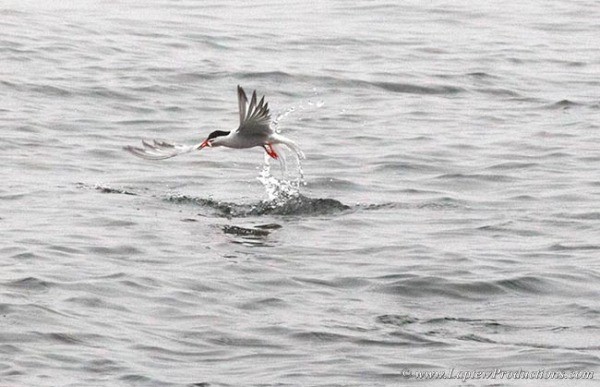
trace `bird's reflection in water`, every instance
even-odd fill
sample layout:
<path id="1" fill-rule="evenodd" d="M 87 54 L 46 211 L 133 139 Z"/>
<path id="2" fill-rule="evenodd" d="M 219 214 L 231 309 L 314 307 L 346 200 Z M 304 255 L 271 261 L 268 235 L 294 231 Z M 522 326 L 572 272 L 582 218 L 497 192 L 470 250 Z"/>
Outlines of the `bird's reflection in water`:
<path id="1" fill-rule="evenodd" d="M 251 228 L 244 227 L 233 225 L 226 225 L 222 227 L 223 233 L 233 236 L 231 242 L 233 243 L 256 247 L 261 246 L 270 246 L 267 242 L 267 238 L 270 234 L 272 230 L 278 229 L 283 226 L 276 224 L 272 224 L 268 224 L 258 225 Z"/>

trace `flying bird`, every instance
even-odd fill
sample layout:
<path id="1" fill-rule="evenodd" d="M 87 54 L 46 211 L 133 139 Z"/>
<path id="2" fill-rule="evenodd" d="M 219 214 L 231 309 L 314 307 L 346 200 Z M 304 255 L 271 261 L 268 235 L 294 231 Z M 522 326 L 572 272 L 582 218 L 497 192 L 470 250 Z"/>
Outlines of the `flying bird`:
<path id="1" fill-rule="evenodd" d="M 217 130 L 210 133 L 206 139 L 197 145 L 184 145 L 155 140 L 151 142 L 142 141 L 143 147 L 125 146 L 124 149 L 136 156 L 146 159 L 153 160 L 167 159 L 181 154 L 203 149 L 207 147 L 216 147 L 220 146 L 237 149 L 243 149 L 261 146 L 271 158 L 278 159 L 279 155 L 273 146 L 281 143 L 297 154 L 299 158 L 305 158 L 304 154 L 295 142 L 275 132 L 270 126 L 271 117 L 268 104 L 264 100 L 264 95 L 258 102 L 255 90 L 249 102 L 243 88 L 237 85 L 240 124 L 236 130 L 230 131 Z"/>

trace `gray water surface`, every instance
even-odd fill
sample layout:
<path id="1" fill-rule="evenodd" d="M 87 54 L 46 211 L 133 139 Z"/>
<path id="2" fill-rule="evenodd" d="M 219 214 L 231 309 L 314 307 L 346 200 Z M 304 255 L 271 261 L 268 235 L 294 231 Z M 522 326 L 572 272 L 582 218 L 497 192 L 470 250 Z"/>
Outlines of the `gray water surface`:
<path id="1" fill-rule="evenodd" d="M 227 386 L 592 385 L 578 380 L 415 380 L 414 371 L 518 370 L 575 373 L 600 370 L 600 47 L 598 38 L 600 10 L 596 1 L 420 2 L 303 2 L 87 1 L 66 2 L 0 1 L 0 181 L 0 386 Z M 305 183 L 291 200 L 271 203 L 260 178 L 264 150 L 210 149 L 160 162 L 136 159 L 121 148 L 153 137 L 181 143 L 198 143 L 212 131 L 237 127 L 236 85 L 265 94 L 280 132 L 298 142 L 308 157 L 302 164 Z M 286 182 L 276 163 L 271 163 L 271 176 Z"/>

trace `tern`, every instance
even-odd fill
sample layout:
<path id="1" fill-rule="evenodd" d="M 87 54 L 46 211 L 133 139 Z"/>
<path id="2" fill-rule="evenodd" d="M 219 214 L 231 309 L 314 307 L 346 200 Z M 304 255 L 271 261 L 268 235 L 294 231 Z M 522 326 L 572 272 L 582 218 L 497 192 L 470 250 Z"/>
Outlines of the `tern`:
<path id="1" fill-rule="evenodd" d="M 270 125 L 271 117 L 268 104 L 264 100 L 264 95 L 258 103 L 255 90 L 249 102 L 243 88 L 238 85 L 237 89 L 240 121 L 239 127 L 233 131 L 224 131 L 218 130 L 211 132 L 205 140 L 196 145 L 184 145 L 155 140 L 152 143 L 142 140 L 143 148 L 125 145 L 124 149 L 136 156 L 151 160 L 161 160 L 208 147 L 216 147 L 220 146 L 237 149 L 243 149 L 261 146 L 269 156 L 275 159 L 280 158 L 273 145 L 283 144 L 297 154 L 299 158 L 305 158 L 304 154 L 295 142 L 275 132 Z"/>

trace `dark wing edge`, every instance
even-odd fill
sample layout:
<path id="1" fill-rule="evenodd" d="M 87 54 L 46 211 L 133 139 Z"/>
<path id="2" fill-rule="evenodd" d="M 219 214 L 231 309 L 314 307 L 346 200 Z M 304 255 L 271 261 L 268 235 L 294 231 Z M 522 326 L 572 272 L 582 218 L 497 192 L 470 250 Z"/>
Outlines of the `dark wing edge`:
<path id="1" fill-rule="evenodd" d="M 239 84 L 237 87 L 238 99 L 239 111 L 240 121 L 240 125 L 242 125 L 245 120 L 246 116 L 246 112 L 247 104 L 248 102 L 247 97 L 243 89 Z"/>
<path id="2" fill-rule="evenodd" d="M 257 103 L 257 97 L 256 90 L 254 90 L 249 104 L 244 90 L 238 84 L 238 97 L 240 117 L 240 128 L 251 126 L 260 126 L 265 125 L 268 127 L 270 123 L 271 117 L 268 103 L 265 103 L 265 99 L 264 95 Z"/>

